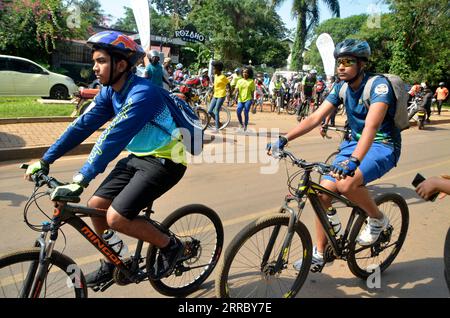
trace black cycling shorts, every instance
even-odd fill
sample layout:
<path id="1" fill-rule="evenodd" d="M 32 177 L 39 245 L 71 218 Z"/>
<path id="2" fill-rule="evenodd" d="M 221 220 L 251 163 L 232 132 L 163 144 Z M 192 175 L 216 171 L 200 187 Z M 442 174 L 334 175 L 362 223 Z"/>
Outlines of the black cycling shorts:
<path id="1" fill-rule="evenodd" d="M 131 154 L 127 158 L 121 159 L 95 192 L 94 196 L 112 200 L 112 207 L 123 216 L 131 220 L 137 216 L 141 210 L 152 204 L 154 200 L 161 196 L 181 180 L 186 170 L 186 166 L 182 164 L 177 164 L 168 159 L 156 158 L 151 156 L 139 157 Z"/>

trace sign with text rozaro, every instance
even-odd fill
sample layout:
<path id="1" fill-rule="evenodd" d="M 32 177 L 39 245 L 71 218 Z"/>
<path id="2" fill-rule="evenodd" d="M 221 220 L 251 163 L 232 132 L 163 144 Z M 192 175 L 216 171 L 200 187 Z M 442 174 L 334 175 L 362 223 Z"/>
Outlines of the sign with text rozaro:
<path id="1" fill-rule="evenodd" d="M 182 29 L 176 30 L 175 33 L 175 38 L 180 38 L 184 41 L 189 42 L 199 42 L 204 43 L 206 39 L 204 35 L 202 34 L 197 32 L 196 27 L 191 24 L 189 24 Z"/>

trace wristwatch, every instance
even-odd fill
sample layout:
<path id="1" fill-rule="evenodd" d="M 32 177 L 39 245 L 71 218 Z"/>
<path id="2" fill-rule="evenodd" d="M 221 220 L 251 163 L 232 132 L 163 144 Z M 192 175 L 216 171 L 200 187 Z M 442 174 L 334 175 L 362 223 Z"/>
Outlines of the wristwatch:
<path id="1" fill-rule="evenodd" d="M 360 164 L 360 160 L 357 158 L 353 156 L 350 156 L 349 160 L 356 163 L 358 167 Z"/>
<path id="2" fill-rule="evenodd" d="M 85 177 L 80 173 L 78 173 L 73 176 L 73 182 L 78 184 L 85 188 L 90 184 L 85 181 Z"/>

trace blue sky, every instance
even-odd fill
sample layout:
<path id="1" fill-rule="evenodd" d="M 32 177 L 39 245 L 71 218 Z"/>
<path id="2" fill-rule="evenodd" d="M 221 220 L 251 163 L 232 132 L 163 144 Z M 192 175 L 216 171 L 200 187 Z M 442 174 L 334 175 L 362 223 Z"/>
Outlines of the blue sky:
<path id="1" fill-rule="evenodd" d="M 341 17 L 345 18 L 352 15 L 367 13 L 371 5 L 377 6 L 382 13 L 388 12 L 388 7 L 379 0 L 340 0 Z M 112 1 L 108 0 L 100 0 L 103 11 L 107 14 L 111 14 L 115 18 L 120 18 L 124 12 L 123 7 L 126 6 L 130 6 L 130 0 L 116 0 Z M 287 27 L 291 29 L 296 27 L 296 21 L 292 18 L 291 9 L 293 0 L 286 0 L 277 10 Z M 323 3 L 323 1 L 319 0 L 320 6 L 320 22 L 331 18 L 331 14 L 328 8 Z"/>

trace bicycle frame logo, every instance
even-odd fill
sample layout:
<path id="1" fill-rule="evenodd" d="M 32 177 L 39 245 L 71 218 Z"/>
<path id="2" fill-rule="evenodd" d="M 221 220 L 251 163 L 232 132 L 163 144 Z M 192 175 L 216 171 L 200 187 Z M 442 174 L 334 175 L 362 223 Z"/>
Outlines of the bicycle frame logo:
<path id="1" fill-rule="evenodd" d="M 89 227 L 85 226 L 80 231 L 93 245 L 115 265 L 119 265 L 122 263 L 121 261 L 107 245 L 89 228 Z"/>

